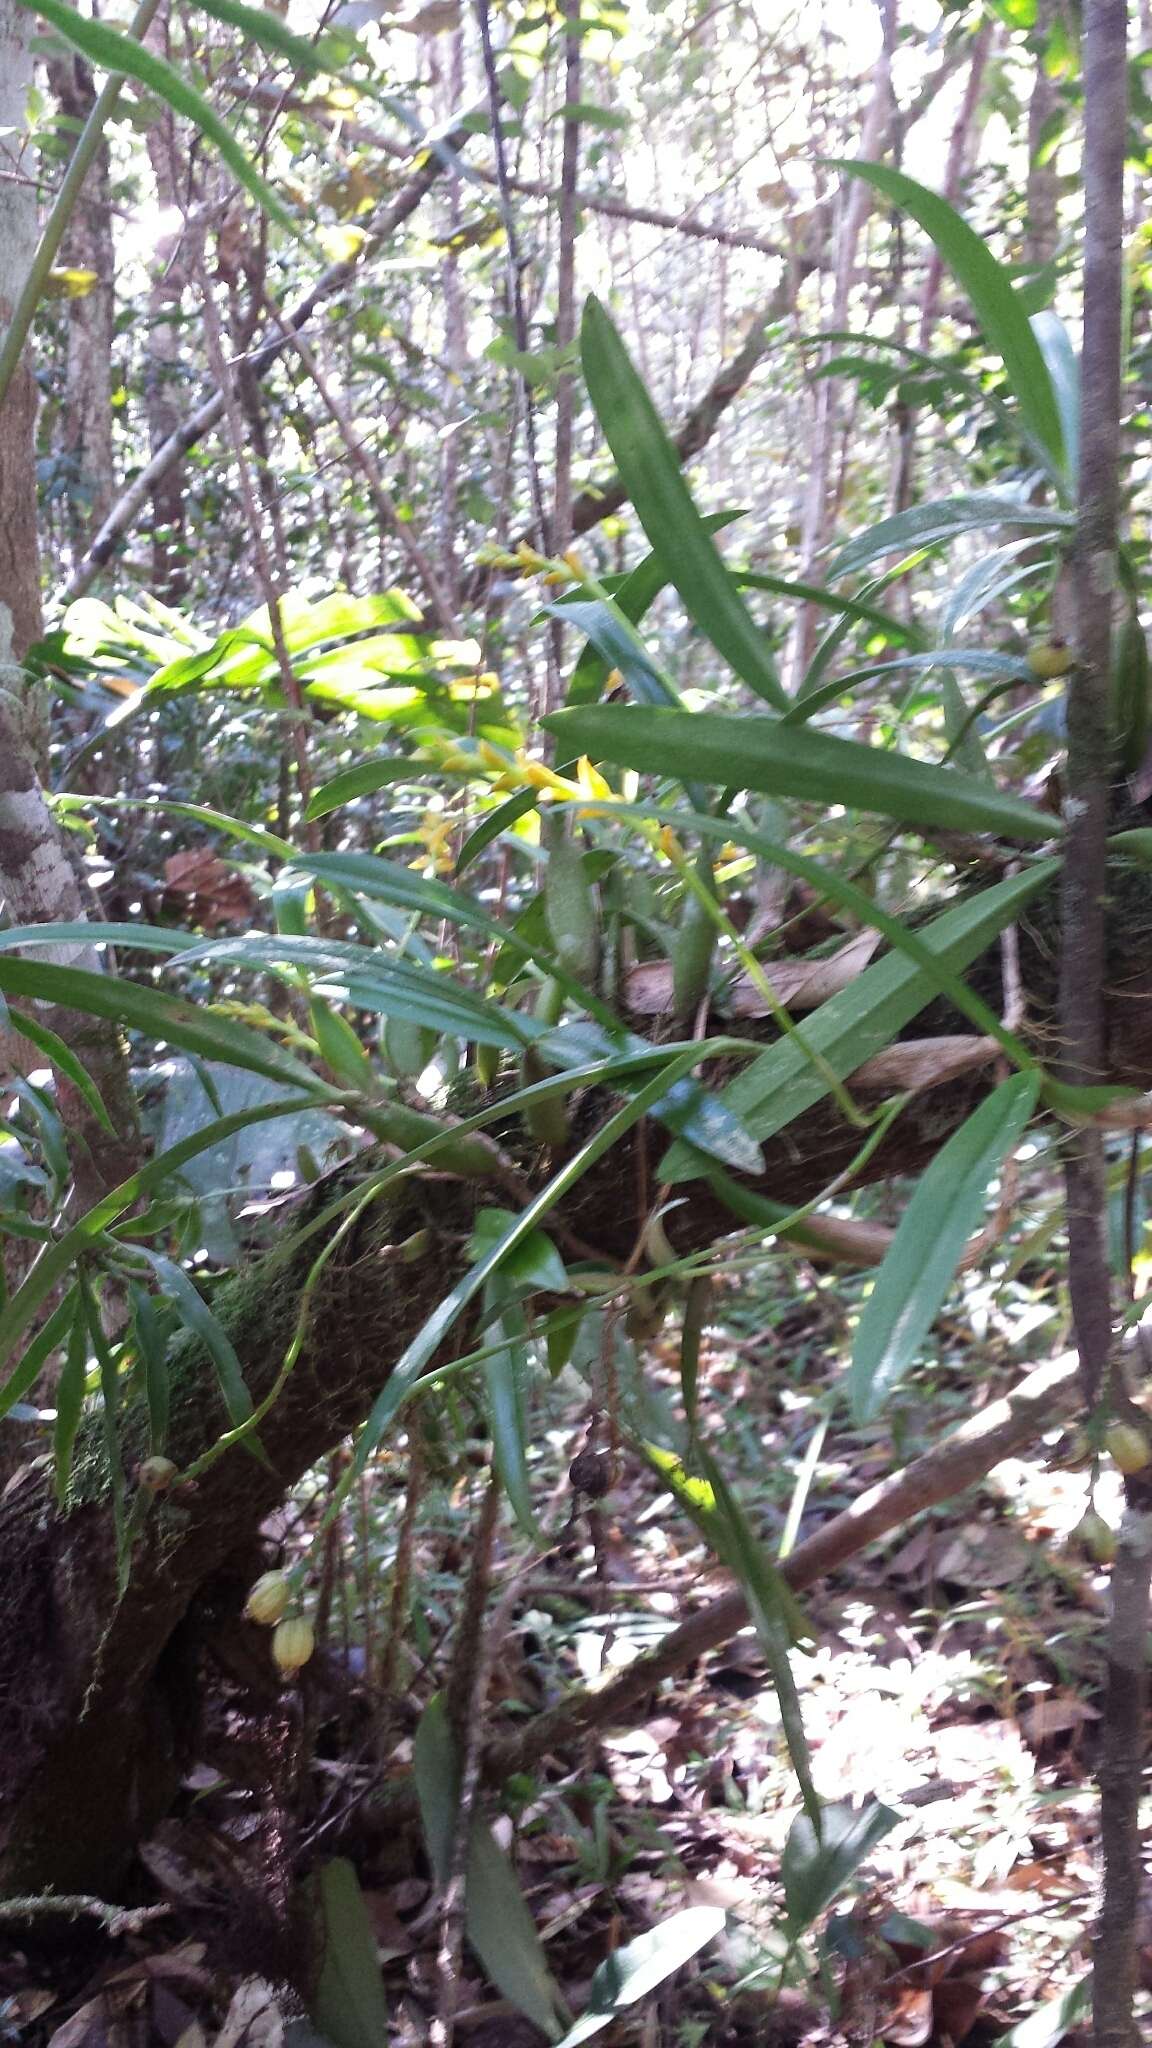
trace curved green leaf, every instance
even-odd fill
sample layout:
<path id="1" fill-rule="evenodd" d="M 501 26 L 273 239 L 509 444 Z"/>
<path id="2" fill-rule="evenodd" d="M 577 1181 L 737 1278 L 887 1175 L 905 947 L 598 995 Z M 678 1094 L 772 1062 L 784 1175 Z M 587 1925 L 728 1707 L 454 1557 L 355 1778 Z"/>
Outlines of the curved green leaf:
<path id="1" fill-rule="evenodd" d="M 227 125 L 205 98 L 164 58 L 115 28 L 81 14 L 62 0 L 17 0 L 20 5 L 49 22 L 92 63 L 111 74 L 133 77 L 178 114 L 190 120 L 209 139 L 240 183 L 259 205 L 294 237 L 301 235 L 296 221 L 252 163 Z"/>
<path id="2" fill-rule="evenodd" d="M 948 1291 L 966 1243 L 982 1219 L 988 1183 L 1028 1122 L 1037 1102 L 1040 1076 L 1035 1072 L 1014 1074 L 986 1099 L 944 1145 L 920 1179 L 881 1266 L 858 1326 L 847 1389 L 855 1421 L 870 1421 L 912 1363 Z"/>
<path id="3" fill-rule="evenodd" d="M 970 299 L 986 341 L 1001 361 L 1027 431 L 1054 477 L 1065 485 L 1069 469 L 1062 419 L 1045 358 L 1020 299 L 1006 269 L 992 253 L 985 241 L 944 198 L 898 170 L 874 163 L 839 160 L 845 175 L 861 178 L 911 216 L 924 229 Z"/>
<path id="4" fill-rule="evenodd" d="M 1049 507 L 1041 507 L 1006 493 L 988 491 L 921 503 L 878 523 L 842 547 L 828 568 L 830 581 L 856 573 L 887 553 L 910 553 L 972 530 L 991 530 L 1008 525 L 1044 532 L 1071 528 L 1072 514 Z"/>
<path id="5" fill-rule="evenodd" d="M 691 617 L 741 678 L 764 700 L 782 710 L 787 704 L 764 636 L 749 614 L 685 483 L 677 454 L 610 318 L 597 299 L 587 300 L 581 330 L 581 355 L 589 393 L 633 505 L 654 551 L 660 556 Z"/>

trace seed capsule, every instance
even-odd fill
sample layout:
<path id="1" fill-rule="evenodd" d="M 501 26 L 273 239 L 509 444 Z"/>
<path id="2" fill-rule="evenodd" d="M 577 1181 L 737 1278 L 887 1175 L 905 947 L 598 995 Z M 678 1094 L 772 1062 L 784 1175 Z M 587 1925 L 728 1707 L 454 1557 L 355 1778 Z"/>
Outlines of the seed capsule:
<path id="1" fill-rule="evenodd" d="M 1073 1539 L 1078 1541 L 1092 1559 L 1099 1564 L 1108 1564 L 1114 1560 L 1117 1548 L 1116 1534 L 1094 1509 L 1088 1509 L 1073 1531 Z"/>
<path id="2" fill-rule="evenodd" d="M 310 1660 L 315 1646 L 314 1630 L 310 1621 L 300 1617 L 290 1617 L 281 1621 L 277 1627 L 272 1640 L 272 1655 L 280 1671 L 287 1676 L 291 1676 Z"/>
<path id="3" fill-rule="evenodd" d="M 1110 1424 L 1105 1433 L 1105 1445 L 1109 1454 L 1122 1473 L 1129 1475 L 1140 1471 L 1152 1461 L 1152 1448 L 1143 1430 L 1132 1424 L 1117 1421 Z"/>
<path id="4" fill-rule="evenodd" d="M 263 1625 L 272 1626 L 281 1620 L 287 1608 L 291 1589 L 286 1575 L 279 1571 L 271 1571 L 262 1575 L 251 1588 L 244 1611 L 247 1618 Z"/>

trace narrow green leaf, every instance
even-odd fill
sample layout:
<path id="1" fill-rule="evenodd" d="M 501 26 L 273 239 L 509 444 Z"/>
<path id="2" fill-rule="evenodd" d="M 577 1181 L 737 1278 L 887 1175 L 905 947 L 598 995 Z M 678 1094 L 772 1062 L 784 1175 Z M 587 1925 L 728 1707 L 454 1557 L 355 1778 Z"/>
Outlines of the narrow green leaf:
<path id="1" fill-rule="evenodd" d="M 1014 494 L 988 491 L 922 503 L 877 523 L 843 547 L 828 567 L 830 582 L 856 574 L 876 560 L 892 553 L 908 554 L 971 531 L 993 531 L 1006 525 L 1042 532 L 1066 530 L 1073 524 L 1073 514 L 1035 505 Z"/>
<path id="2" fill-rule="evenodd" d="M 59 1035 L 23 1010 L 9 1011 L 7 1021 L 9 1028 L 40 1050 L 84 1100 L 104 1130 L 115 1137 L 115 1130 L 98 1089 L 76 1055 Z"/>
<path id="3" fill-rule="evenodd" d="M 1053 837 L 1053 819 L 1018 799 L 997 792 L 963 772 L 763 717 L 736 717 L 635 706 L 609 705 L 559 711 L 541 721 L 567 748 L 644 771 L 822 804 L 839 804 L 928 828 L 997 832 L 1014 839 L 1039 841 Z"/>
<path id="4" fill-rule="evenodd" d="M 871 1420 L 912 1363 L 950 1287 L 966 1243 L 982 1219 L 988 1184 L 1034 1112 L 1039 1092 L 1039 1075 L 1035 1072 L 1012 1075 L 983 1102 L 945 1144 L 920 1179 L 881 1266 L 857 1330 L 847 1391 L 855 1422 Z"/>
<path id="5" fill-rule="evenodd" d="M 61 1306 L 67 1308 L 72 1317 L 64 1359 L 56 1386 L 56 1414 L 53 1442 L 55 1496 L 58 1506 L 64 1508 L 70 1482 L 74 1447 L 82 1414 L 86 1388 L 88 1348 L 87 1314 L 83 1298 L 78 1289 L 72 1289 Z"/>
<path id="6" fill-rule="evenodd" d="M 606 586 L 610 588 L 615 612 L 636 627 L 670 581 L 662 556 L 653 551 L 617 582 L 605 578 Z M 589 634 L 589 641 L 574 668 L 565 702 L 571 705 L 598 701 L 612 668 L 621 665 L 602 651 Z M 709 533 L 719 531 L 741 516 L 738 512 L 729 511 L 706 516 L 703 522 Z M 563 620 L 572 605 L 588 605 L 586 596 L 559 601 L 555 615 Z M 664 678 L 656 682 L 660 695 L 650 701 L 667 701 Z M 737 581 L 749 580 L 738 576 Z"/>
<path id="7" fill-rule="evenodd" d="M 36 1263 L 0 1315 L 0 1367 L 8 1361 L 39 1308 L 105 1232 L 142 1197 L 179 1172 L 188 1161 L 253 1124 L 296 1114 L 303 1108 L 315 1107 L 324 1097 L 319 1090 L 304 1097 L 286 1097 L 277 1102 L 254 1105 L 208 1125 L 150 1161 L 105 1196 L 60 1238 L 45 1246 Z M 0 1386 L 0 1417 L 26 1391 L 42 1365 L 45 1352 L 36 1359 L 30 1380 L 26 1376 L 32 1355 L 45 1336 L 44 1329 L 31 1342 L 13 1373 Z"/>
<path id="8" fill-rule="evenodd" d="M 311 2008 L 313 2021 L 333 2048 L 381 2048 L 389 2033 L 389 2019 L 377 1951 L 376 1936 L 354 1866 L 342 1857 L 322 1864 L 311 1881 L 321 1925 L 321 1969 Z"/>
<path id="9" fill-rule="evenodd" d="M 840 159 L 840 167 L 847 175 L 861 178 L 911 216 L 921 225 L 969 298 L 988 345 L 1000 358 L 1027 431 L 1054 477 L 1063 484 L 1068 479 L 1068 465 L 1062 420 L 1045 358 L 1005 266 L 996 259 L 985 241 L 943 197 L 889 166 Z"/>
<path id="10" fill-rule="evenodd" d="M 0 957 L 0 992 L 61 1005 L 110 1020 L 193 1053 L 256 1072 L 294 1088 L 307 1085 L 320 1097 L 330 1093 L 301 1061 L 274 1042 L 228 1018 L 217 1016 L 205 1007 L 107 975 L 30 960 Z"/>
<path id="11" fill-rule="evenodd" d="M 300 234 L 299 226 L 236 140 L 230 128 L 207 101 L 167 60 L 122 32 L 78 12 L 62 0 L 19 0 L 29 11 L 44 18 L 97 67 L 113 75 L 127 75 L 137 80 L 178 114 L 190 120 L 209 139 L 244 188 L 266 212 L 295 238 Z"/>
<path id="12" fill-rule="evenodd" d="M 556 2042 L 562 2030 L 556 2018 L 565 2009 L 512 1866 L 479 1815 L 473 1815 L 465 1882 L 466 1929 L 469 1940 L 491 1978 L 507 1999 L 538 2026 L 550 2042 Z M 420 1720 L 413 1744 L 413 1771 L 430 1862 L 438 1885 L 445 1886 L 450 1875 L 459 1801 L 459 1762 L 441 1694 L 432 1697 Z"/>
<path id="13" fill-rule="evenodd" d="M 235 1428 L 251 1415 L 253 1405 L 234 1346 L 223 1327 L 188 1275 L 174 1260 L 141 1244 L 132 1247 L 134 1255 L 146 1261 L 153 1271 L 159 1292 L 173 1303 L 182 1323 L 197 1336 L 213 1361 L 230 1423 Z"/>
<path id="14" fill-rule="evenodd" d="M 760 697 L 781 711 L 787 706 L 765 638 L 748 612 L 685 483 L 677 454 L 610 318 L 595 297 L 585 305 L 581 334 L 582 360 L 589 393 L 637 515 L 693 619 L 737 673 Z"/>
<path id="15" fill-rule="evenodd" d="M 936 983 L 917 961 L 895 951 L 868 966 L 850 986 L 839 992 L 804 1020 L 804 1040 L 841 1080 L 890 1043 L 936 993 Z M 826 1095 L 829 1082 L 793 1039 L 775 1043 L 727 1086 L 721 1098 L 761 1144 Z M 919 945 L 954 973 L 961 973 L 1054 877 L 1058 864 L 1047 861 L 952 908 L 914 934 Z M 690 1146 L 678 1144 L 666 1155 L 658 1170 L 665 1183 L 696 1178 L 706 1167 Z"/>
<path id="16" fill-rule="evenodd" d="M 806 1812 L 819 1830 L 821 1823 L 821 1806 L 812 1778 L 812 1760 L 803 1721 L 799 1695 L 789 1657 L 790 1643 L 796 1632 L 797 1602 L 789 1587 L 766 1554 L 712 1454 L 702 1445 L 696 1451 L 704 1474 L 714 1489 L 718 1514 L 725 1531 L 724 1552 L 745 1593 L 760 1642 L 771 1669 L 787 1747 Z"/>
<path id="17" fill-rule="evenodd" d="M 527 1383 L 529 1371 L 526 1318 L 518 1303 L 505 1297 L 497 1275 L 485 1291 L 486 1304 L 491 1308 L 504 1300 L 493 1334 L 507 1341 L 487 1358 L 483 1368 L 489 1423 L 497 1470 L 522 1531 L 535 1543 L 542 1541 L 534 1513 L 528 1459 Z"/>
<path id="18" fill-rule="evenodd" d="M 52 1352 L 67 1340 L 72 1317 L 76 1314 L 86 1315 L 83 1303 L 78 1304 L 76 1290 L 72 1288 L 30 1341 L 14 1371 L 0 1389 L 0 1420 L 32 1389 Z"/>
<path id="19" fill-rule="evenodd" d="M 626 1132 L 648 1112 L 664 1092 L 699 1061 L 699 1047 L 670 1059 L 666 1067 L 596 1131 L 535 1197 L 483 1257 L 473 1264 L 433 1311 L 398 1360 L 362 1428 L 350 1473 L 362 1471 L 386 1430 L 466 1305 L 479 1293 L 490 1276 L 525 1242 L 590 1167 L 606 1154 Z"/>
<path id="20" fill-rule="evenodd" d="M 429 766 L 407 758 L 391 754 L 369 758 L 336 775 L 314 792 L 305 813 L 306 822 L 317 820 L 362 797 L 399 782 L 416 783 L 429 776 Z"/>

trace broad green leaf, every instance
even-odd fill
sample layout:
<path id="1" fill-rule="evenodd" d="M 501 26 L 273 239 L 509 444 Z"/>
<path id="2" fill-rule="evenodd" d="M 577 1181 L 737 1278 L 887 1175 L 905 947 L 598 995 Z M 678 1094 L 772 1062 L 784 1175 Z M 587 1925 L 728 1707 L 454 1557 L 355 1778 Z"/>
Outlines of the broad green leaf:
<path id="1" fill-rule="evenodd" d="M 857 1330 L 847 1388 L 854 1421 L 870 1421 L 912 1363 L 952 1283 L 964 1247 L 983 1217 L 988 1184 L 1036 1108 L 1040 1075 L 1035 1071 L 1012 1075 L 979 1106 L 935 1156 L 916 1187 L 878 1273 Z"/>
<path id="2" fill-rule="evenodd" d="M 660 556 L 691 617 L 741 678 L 762 698 L 780 710 L 787 707 L 766 640 L 748 612 L 684 481 L 678 456 L 610 318 L 595 297 L 585 305 L 581 334 L 582 361 L 589 393 L 633 505 L 654 551 Z"/>
<path id="3" fill-rule="evenodd" d="M 652 1992 L 723 1931 L 727 1915 L 722 1907 L 699 1906 L 684 1908 L 609 1955 L 593 1974 L 587 2010 L 565 2035 L 558 2048 L 573 2048 L 603 2030 L 626 2008 Z"/>
<path id="4" fill-rule="evenodd" d="M 789 1932 L 795 1939 L 808 1930 L 842 1890 L 861 1863 L 897 1823 L 899 1814 L 872 1800 L 858 1810 L 841 1801 L 823 1806 L 819 1834 L 806 1813 L 799 1813 L 789 1833 L 780 1865 Z"/>
<path id="5" fill-rule="evenodd" d="M 190 120 L 206 136 L 238 180 L 260 206 L 295 238 L 300 234 L 299 226 L 235 139 L 232 130 L 198 90 L 167 60 L 123 32 L 78 12 L 62 0 L 19 0 L 19 4 L 46 20 L 96 66 L 113 75 L 125 75 L 134 78 L 178 114 Z"/>
<path id="6" fill-rule="evenodd" d="M 542 1291 L 563 1293 L 568 1288 L 568 1278 L 564 1263 L 551 1238 L 542 1230 L 537 1230 L 518 1244 L 514 1253 L 504 1259 L 500 1269 L 500 1279 L 506 1290 L 524 1294 Z M 471 1237 L 470 1248 L 473 1257 L 483 1257 L 515 1221 L 515 1212 L 496 1206 L 487 1206 L 478 1213 Z"/>
<path id="7" fill-rule="evenodd" d="M 634 706 L 610 705 L 559 711 L 541 721 L 565 746 L 596 759 L 610 759 L 639 770 L 822 804 L 838 804 L 932 829 L 998 832 L 1016 840 L 1039 841 L 1053 837 L 1053 819 L 1020 800 L 989 789 L 988 785 L 958 770 L 921 761 L 766 717 L 736 717 Z"/>
<path id="8" fill-rule="evenodd" d="M 249 1069 L 291 1087 L 309 1086 L 318 1096 L 331 1095 L 302 1062 L 273 1041 L 202 1006 L 112 976 L 25 959 L 0 957 L 0 992 L 56 1004 L 105 1018 L 202 1056 Z"/>
<path id="9" fill-rule="evenodd" d="M 918 962 L 895 951 L 868 966 L 853 982 L 804 1019 L 803 1044 L 815 1052 L 841 1080 L 889 1044 L 937 992 L 935 983 Z M 829 1082 L 794 1038 L 775 1043 L 727 1086 L 721 1098 L 761 1144 L 827 1094 Z M 915 933 L 919 945 L 954 973 L 961 973 L 1056 875 L 1058 863 L 1046 861 L 955 906 Z M 678 1144 L 666 1155 L 658 1170 L 665 1183 L 693 1179 L 706 1169 L 690 1146 Z"/>
<path id="10" fill-rule="evenodd" d="M 927 233 L 970 300 L 989 347 L 999 355 L 1026 429 L 1053 476 L 1062 483 L 1067 481 L 1068 465 L 1062 420 L 1045 358 L 1006 267 L 994 256 L 987 243 L 947 201 L 902 172 L 881 164 L 841 160 L 840 167 L 848 176 L 859 177 L 914 218 Z"/>
<path id="11" fill-rule="evenodd" d="M 496 1986 L 554 2042 L 562 2032 L 556 2017 L 565 2010 L 514 1872 L 480 1815 L 473 1815 L 465 1882 L 465 1921 L 468 1938 Z M 437 1884 L 443 1888 L 450 1877 L 459 1803 L 459 1763 L 442 1696 L 436 1693 L 423 1711 L 413 1743 L 413 1771 L 429 1858 Z"/>
<path id="12" fill-rule="evenodd" d="M 1008 492 L 988 491 L 922 503 L 877 523 L 845 545 L 828 566 L 829 581 L 856 574 L 876 560 L 893 553 L 907 554 L 971 531 L 992 531 L 1005 526 L 1016 526 L 1038 532 L 1052 532 L 1070 529 L 1074 515 L 1048 507 L 1041 507 Z"/>
<path id="13" fill-rule="evenodd" d="M 310 1882 L 320 1921 L 321 1949 L 320 1973 L 311 2007 L 312 2019 L 334 2048 L 381 2048 L 389 2033 L 389 2018 L 378 1957 L 376 1936 L 354 1866 L 347 1859 L 338 1858 L 322 1864 Z"/>

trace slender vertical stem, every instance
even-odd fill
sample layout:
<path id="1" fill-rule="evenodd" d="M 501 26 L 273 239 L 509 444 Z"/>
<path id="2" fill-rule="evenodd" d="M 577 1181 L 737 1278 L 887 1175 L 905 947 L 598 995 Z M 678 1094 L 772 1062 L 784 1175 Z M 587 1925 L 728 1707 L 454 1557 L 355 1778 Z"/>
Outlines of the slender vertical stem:
<path id="1" fill-rule="evenodd" d="M 1086 0 L 1083 13 L 1084 105 L 1084 296 L 1078 510 L 1071 576 L 1076 612 L 1076 664 L 1069 682 L 1060 999 L 1063 1073 L 1081 1086 L 1102 1079 L 1105 1067 L 1106 882 L 1112 750 L 1110 673 L 1120 514 L 1123 180 L 1127 125 L 1126 0 Z M 1138 1816 L 1146 1710 L 1148 1601 L 1152 1550 L 1152 1486 L 1140 1473 L 1127 1483 L 1128 1501 L 1112 1578 L 1112 1609 L 1108 1631 L 1108 1677 L 1099 1762 L 1100 1828 L 1105 1888 L 1093 1959 L 1095 2048 L 1136 2048 L 1139 2038 L 1133 2007 L 1138 1984 L 1136 1926 L 1141 1874 Z M 1090 1411 L 1111 1399 L 1112 1301 L 1106 1238 L 1105 1161 L 1101 1134 L 1078 1132 L 1068 1144 L 1065 1163 L 1070 1292 L 1083 1394 Z"/>

